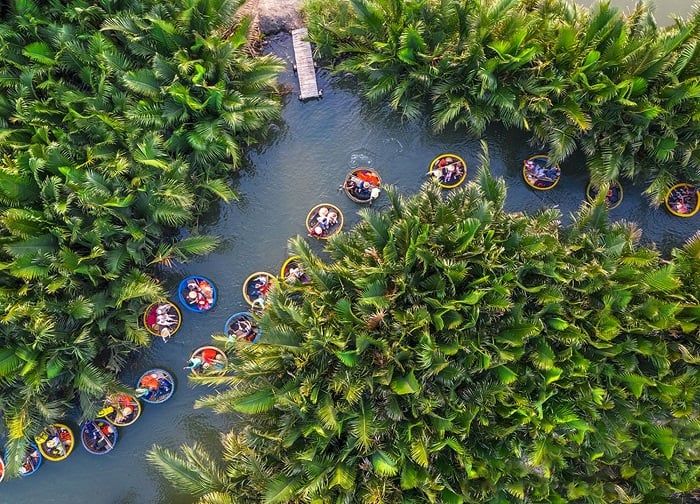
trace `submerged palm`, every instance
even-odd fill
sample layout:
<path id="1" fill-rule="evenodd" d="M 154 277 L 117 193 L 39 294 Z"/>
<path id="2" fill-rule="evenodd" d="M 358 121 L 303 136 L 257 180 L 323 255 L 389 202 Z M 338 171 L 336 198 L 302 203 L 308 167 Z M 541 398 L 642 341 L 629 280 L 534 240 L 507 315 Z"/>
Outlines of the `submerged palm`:
<path id="1" fill-rule="evenodd" d="M 198 448 L 181 456 L 157 447 L 150 456 L 169 480 L 204 503 L 212 499 L 223 502 L 564 502 L 581 499 L 593 502 L 661 501 L 676 491 L 689 491 L 699 485 L 694 459 L 700 438 L 697 422 L 697 363 L 698 292 L 688 293 L 679 276 L 687 267 L 690 249 L 677 253 L 679 265 L 663 265 L 656 251 L 636 246 L 637 230 L 626 224 L 607 225 L 603 206 L 583 208 L 570 230 L 560 229 L 556 211 L 547 210 L 530 217 L 503 212 L 505 185 L 483 169 L 478 183 L 445 197 L 433 186 L 408 200 L 389 190 L 390 207 L 386 212 L 361 211 L 362 222 L 353 231 L 331 240 L 327 249 L 334 262 L 326 264 L 300 239 L 292 243 L 313 283 L 307 287 L 280 286 L 261 320 L 264 337 L 260 344 L 235 346 L 230 376 L 198 378 L 199 382 L 231 386 L 228 390 L 197 402 L 222 413 L 243 413 L 245 423 L 223 439 L 222 462 L 215 462 Z"/>

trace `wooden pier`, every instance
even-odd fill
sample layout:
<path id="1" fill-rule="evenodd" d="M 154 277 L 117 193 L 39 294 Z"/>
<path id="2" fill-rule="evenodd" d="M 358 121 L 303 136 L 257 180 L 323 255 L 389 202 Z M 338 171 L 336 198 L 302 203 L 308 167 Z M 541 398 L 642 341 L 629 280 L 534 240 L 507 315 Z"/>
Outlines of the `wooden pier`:
<path id="1" fill-rule="evenodd" d="M 292 31 L 293 46 L 294 50 L 297 75 L 300 88 L 299 100 L 303 100 L 322 97 L 322 92 L 318 88 L 316 79 L 315 66 L 313 60 L 311 45 L 307 39 L 308 35 L 308 28 L 300 28 Z"/>

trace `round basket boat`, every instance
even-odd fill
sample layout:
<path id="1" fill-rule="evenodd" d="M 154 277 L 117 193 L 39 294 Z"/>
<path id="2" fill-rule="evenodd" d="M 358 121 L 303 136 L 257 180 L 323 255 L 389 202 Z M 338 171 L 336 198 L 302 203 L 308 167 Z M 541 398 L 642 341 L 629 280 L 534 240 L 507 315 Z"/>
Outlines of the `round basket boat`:
<path id="1" fill-rule="evenodd" d="M 44 458 L 49 461 L 56 462 L 65 460 L 72 452 L 75 445 L 75 440 L 73 432 L 66 424 L 56 423 L 48 426 L 35 437 L 38 448 Z"/>
<path id="2" fill-rule="evenodd" d="M 665 204 L 668 211 L 675 216 L 685 218 L 689 218 L 697 214 L 700 210 L 700 188 L 688 183 L 679 183 L 670 188 L 665 199 Z"/>
<path id="3" fill-rule="evenodd" d="M 0 482 L 2 482 L 4 478 L 5 472 L 5 466 L 4 461 L 2 457 L 0 457 Z"/>
<path id="4" fill-rule="evenodd" d="M 181 281 L 178 287 L 178 297 L 180 302 L 187 310 L 198 313 L 203 313 L 212 309 L 215 305 L 217 301 L 217 289 L 214 283 L 209 279 L 200 275 L 193 275 L 185 278 Z"/>
<path id="5" fill-rule="evenodd" d="M 246 278 L 243 284 L 242 289 L 243 296 L 246 302 L 252 306 L 261 305 L 263 306 L 275 281 L 275 277 L 270 273 L 261 271 L 253 273 Z"/>
<path id="6" fill-rule="evenodd" d="M 622 187 L 618 182 L 612 182 L 609 187 L 609 189 L 605 199 L 606 207 L 610 210 L 617 208 L 622 202 L 624 195 Z M 593 202 L 596 198 L 599 191 L 598 187 L 589 182 L 586 189 L 586 195 L 589 202 Z"/>
<path id="7" fill-rule="evenodd" d="M 136 385 L 137 392 L 137 396 L 145 402 L 153 404 L 160 404 L 171 398 L 175 390 L 175 382 L 173 377 L 168 371 L 159 368 L 155 368 L 147 371 L 141 375 Z"/>
<path id="8" fill-rule="evenodd" d="M 138 399 L 131 395 L 123 393 L 119 393 L 108 396 L 105 400 L 103 409 L 99 412 L 97 416 L 106 419 L 114 425 L 119 427 L 123 427 L 131 425 L 139 418 L 142 412 L 142 407 Z"/>
<path id="9" fill-rule="evenodd" d="M 37 446 L 32 443 L 30 443 L 27 449 L 25 457 L 19 471 L 20 477 L 27 477 L 33 475 L 40 467 L 43 461 L 43 457 Z"/>
<path id="10" fill-rule="evenodd" d="M 444 153 L 439 155 L 431 161 L 428 171 L 428 176 L 432 175 L 440 186 L 445 189 L 452 189 L 461 185 L 467 179 L 467 165 L 464 159 L 456 154 L 448 153 Z"/>
<path id="11" fill-rule="evenodd" d="M 228 341 L 240 341 L 256 343 L 262 334 L 262 330 L 256 323 L 251 313 L 249 312 L 238 312 L 229 317 L 224 327 L 224 332 L 228 337 Z"/>
<path id="12" fill-rule="evenodd" d="M 309 236 L 319 239 L 327 239 L 341 231 L 344 221 L 344 216 L 338 207 L 328 203 L 322 203 L 312 208 L 306 218 L 306 225 Z"/>
<path id="13" fill-rule="evenodd" d="M 529 158 L 523 162 L 522 175 L 527 185 L 536 190 L 544 191 L 553 189 L 559 182 L 561 175 L 561 168 L 557 165 L 550 165 L 548 155 L 536 155 Z"/>
<path id="14" fill-rule="evenodd" d="M 112 451 L 116 444 L 118 437 L 117 428 L 105 419 L 97 419 L 95 420 L 89 420 L 84 423 L 81 428 L 81 442 L 86 451 L 94 455 L 103 455 Z"/>
<path id="15" fill-rule="evenodd" d="M 311 278 L 305 272 L 299 256 L 290 256 L 283 264 L 280 271 L 280 279 L 290 284 L 308 284 L 311 282 Z"/>
<path id="16" fill-rule="evenodd" d="M 187 366 L 184 369 L 188 370 L 194 374 L 198 374 L 202 373 L 207 374 L 224 372 L 228 363 L 228 359 L 225 353 L 219 348 L 212 346 L 202 346 L 193 351 Z"/>
<path id="17" fill-rule="evenodd" d="M 353 201 L 360 204 L 370 203 L 379 196 L 382 181 L 378 171 L 369 168 L 361 167 L 355 169 L 348 173 L 344 180 L 342 188 L 346 195 Z"/>
<path id="18" fill-rule="evenodd" d="M 176 333 L 180 329 L 182 321 L 182 314 L 179 308 L 173 303 L 167 301 L 162 303 L 154 303 L 148 306 L 143 315 L 143 322 L 147 331 L 153 335 L 161 337 L 166 341 Z"/>

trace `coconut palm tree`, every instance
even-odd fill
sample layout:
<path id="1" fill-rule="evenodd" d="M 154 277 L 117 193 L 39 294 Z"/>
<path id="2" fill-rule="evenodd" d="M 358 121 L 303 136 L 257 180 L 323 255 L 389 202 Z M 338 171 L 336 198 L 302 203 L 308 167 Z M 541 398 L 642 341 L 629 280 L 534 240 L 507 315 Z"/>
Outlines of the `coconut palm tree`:
<path id="1" fill-rule="evenodd" d="M 404 117 L 412 120 L 426 110 L 436 131 L 449 126 L 463 127 L 480 137 L 491 122 L 496 121 L 531 132 L 534 145 L 546 145 L 552 160 L 560 163 L 580 147 L 585 153 L 591 178 L 597 185 L 622 178 L 649 181 L 648 193 L 653 202 L 660 203 L 669 187 L 679 180 L 700 181 L 698 150 L 698 38 L 699 11 L 669 27 L 659 29 L 643 2 L 627 17 L 604 1 L 587 10 L 564 0 L 520 1 L 417 0 L 406 2 L 391 0 L 333 0 L 330 8 L 327 1 L 308 0 L 309 29 L 319 54 L 327 59 L 336 72 L 357 76 L 369 100 L 385 100 Z"/>
<path id="2" fill-rule="evenodd" d="M 240 165 L 245 148 L 264 136 L 269 123 L 279 115 L 275 76 L 281 67 L 278 60 L 270 56 L 252 57 L 245 48 L 250 22 L 232 20 L 239 2 L 215 0 L 161 2 L 124 0 L 86 5 L 83 1 L 47 2 L 28 1 L 10 5 L 0 23 L 0 95 L 0 308 L 0 402 L 10 447 L 8 473 L 13 475 L 27 440 L 46 424 L 64 413 L 69 405 L 78 402 L 85 416 L 92 414 L 106 392 L 122 387 L 115 377 L 132 351 L 149 343 L 150 337 L 137 321 L 145 305 L 167 295 L 154 275 L 157 269 L 212 251 L 218 239 L 185 231 L 213 201 L 236 198 L 228 178 Z"/>
<path id="3" fill-rule="evenodd" d="M 697 292 L 688 292 L 680 274 L 686 266 L 662 260 L 654 249 L 638 247 L 639 230 L 626 223 L 609 224 L 603 203 L 583 206 L 571 228 L 561 228 L 555 209 L 528 215 L 504 212 L 505 182 L 490 176 L 486 155 L 477 182 L 446 196 L 432 184 L 410 199 L 388 190 L 390 205 L 385 211 L 361 210 L 361 222 L 349 232 L 333 238 L 327 247 L 331 262 L 322 261 L 300 237 L 290 241 L 311 279 L 310 286 L 278 286 L 261 318 L 264 339 L 256 345 L 233 344 L 228 375 L 197 377 L 199 383 L 229 387 L 195 404 L 244 417 L 234 431 L 222 437 L 221 461 L 196 446 L 177 453 L 156 447 L 148 457 L 175 486 L 204 502 L 570 502 L 661 502 L 676 492 L 687 492 L 699 486 L 695 457 L 700 441 L 698 425 L 697 333 L 700 323 Z"/>

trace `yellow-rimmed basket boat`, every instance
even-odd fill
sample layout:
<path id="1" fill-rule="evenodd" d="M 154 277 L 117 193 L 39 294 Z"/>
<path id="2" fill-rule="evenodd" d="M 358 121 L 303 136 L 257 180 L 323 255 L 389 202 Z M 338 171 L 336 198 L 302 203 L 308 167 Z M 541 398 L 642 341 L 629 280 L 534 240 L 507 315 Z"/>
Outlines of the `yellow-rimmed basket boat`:
<path id="1" fill-rule="evenodd" d="M 622 202 L 624 195 L 623 188 L 619 182 L 612 182 L 609 186 L 608 193 L 605 198 L 605 202 L 608 209 L 612 210 L 618 207 Z M 596 198 L 600 189 L 589 181 L 589 182 L 586 188 L 586 196 L 588 201 L 592 203 Z"/>
<path id="2" fill-rule="evenodd" d="M 250 274 L 245 280 L 242 287 L 243 296 L 245 301 L 252 306 L 256 306 L 256 303 L 264 305 L 270 290 L 273 286 L 276 279 L 274 275 L 270 273 L 261 271 Z"/>
<path id="3" fill-rule="evenodd" d="M 166 339 L 175 335 L 181 327 L 182 321 L 182 312 L 175 304 L 169 301 L 159 303 L 153 303 L 146 308 L 143 315 L 143 322 L 144 326 L 149 333 L 155 336 L 162 337 Z M 158 324 L 158 315 L 164 315 L 168 317 L 176 319 L 171 326 Z M 164 311 L 164 313 L 158 313 L 158 310 Z"/>
<path id="4" fill-rule="evenodd" d="M 436 180 L 439 186 L 445 189 L 453 189 L 458 187 L 467 179 L 467 162 L 461 157 L 452 153 L 443 153 L 434 158 L 429 165 L 428 174 L 433 176 Z M 447 175 L 457 171 L 455 181 Z"/>
<path id="5" fill-rule="evenodd" d="M 280 271 L 280 279 L 290 284 L 300 283 L 301 284 L 307 284 L 311 282 L 310 277 L 305 273 L 301 263 L 301 258 L 298 256 L 290 256 L 283 264 Z"/>
<path id="6" fill-rule="evenodd" d="M 558 183 L 561 177 L 561 168 L 557 165 L 550 165 L 549 160 L 549 156 L 542 154 L 538 154 L 523 161 L 522 174 L 526 184 L 535 190 L 544 191 L 553 189 Z M 544 172 L 540 177 L 536 173 L 537 168 Z"/>
<path id="7" fill-rule="evenodd" d="M 667 209 L 672 215 L 683 218 L 689 218 L 695 216 L 700 210 L 700 188 L 690 183 L 679 183 L 670 188 L 665 198 L 665 205 Z"/>
<path id="8" fill-rule="evenodd" d="M 49 461 L 58 462 L 65 460 L 73 451 L 75 444 L 75 437 L 73 432 L 67 425 L 60 423 L 55 423 L 48 426 L 38 434 L 35 438 L 38 448 L 44 458 Z"/>
<path id="9" fill-rule="evenodd" d="M 194 374 L 208 374 L 221 373 L 225 372 L 228 361 L 226 354 L 219 348 L 212 346 L 202 346 L 193 351 L 187 366 L 184 368 Z"/>
<path id="10" fill-rule="evenodd" d="M 344 223 L 344 218 L 343 214 L 339 208 L 329 203 L 322 203 L 312 208 L 307 215 L 306 220 L 306 226 L 309 236 L 318 239 L 325 240 L 341 231 Z M 332 217 L 335 213 L 335 218 Z"/>
<path id="11" fill-rule="evenodd" d="M 136 422 L 142 413 L 142 407 L 140 401 L 132 395 L 123 393 L 109 395 L 105 400 L 103 409 L 98 412 L 97 417 L 106 419 L 114 425 L 120 427 L 124 427 L 129 426 Z"/>

